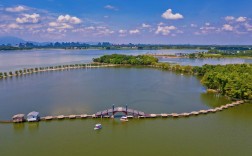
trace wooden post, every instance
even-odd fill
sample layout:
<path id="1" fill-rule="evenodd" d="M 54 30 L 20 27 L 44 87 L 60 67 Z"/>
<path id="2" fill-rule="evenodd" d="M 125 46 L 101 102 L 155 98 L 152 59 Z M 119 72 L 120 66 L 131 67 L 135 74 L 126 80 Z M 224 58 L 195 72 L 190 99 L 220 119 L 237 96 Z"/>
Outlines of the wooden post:
<path id="1" fill-rule="evenodd" d="M 112 107 L 113 111 L 113 117 L 114 115 L 114 103 Z"/>
<path id="2" fill-rule="evenodd" d="M 126 105 L 126 115 L 128 115 L 128 110 L 127 112 L 128 108 L 127 103 Z"/>

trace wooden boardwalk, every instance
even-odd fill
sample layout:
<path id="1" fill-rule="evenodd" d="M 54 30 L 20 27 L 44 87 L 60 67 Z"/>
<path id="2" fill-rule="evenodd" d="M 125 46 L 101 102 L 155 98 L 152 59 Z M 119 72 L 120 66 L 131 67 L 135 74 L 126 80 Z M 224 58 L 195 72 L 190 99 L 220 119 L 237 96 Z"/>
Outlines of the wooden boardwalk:
<path id="1" fill-rule="evenodd" d="M 136 118 L 140 119 L 149 118 L 174 118 L 189 117 L 194 116 L 205 115 L 210 113 L 214 113 L 240 105 L 244 103 L 245 102 L 241 100 L 235 102 L 211 109 L 195 111 L 182 113 L 171 113 L 151 114 L 147 114 L 141 111 L 136 110 L 132 109 L 128 109 L 126 105 L 126 107 L 114 107 L 114 106 L 110 109 L 103 110 L 91 115 L 86 114 L 74 115 L 76 114 L 68 115 L 49 116 L 41 117 L 40 120 L 43 121 L 60 120 L 67 119 L 71 120 L 76 119 L 97 118 L 114 118 L 114 115 L 117 113 L 123 113 L 130 118 Z M 6 121 L 0 120 L 0 123 L 13 123 L 13 121 L 12 120 Z"/>

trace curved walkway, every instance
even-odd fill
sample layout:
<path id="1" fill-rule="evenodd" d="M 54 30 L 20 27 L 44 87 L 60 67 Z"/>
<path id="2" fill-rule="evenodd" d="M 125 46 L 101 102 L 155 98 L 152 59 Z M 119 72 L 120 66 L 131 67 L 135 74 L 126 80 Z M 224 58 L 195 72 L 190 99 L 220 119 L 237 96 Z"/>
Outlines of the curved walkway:
<path id="1" fill-rule="evenodd" d="M 127 117 L 132 118 L 137 118 L 141 119 L 146 118 L 159 118 L 157 117 L 166 118 L 170 117 L 173 118 L 188 117 L 201 115 L 219 112 L 229 108 L 234 107 L 240 105 L 244 103 L 245 102 L 241 100 L 239 101 L 233 102 L 230 104 L 228 104 L 212 109 L 203 110 L 188 112 L 177 114 L 179 113 L 173 113 L 167 114 L 169 113 L 153 114 L 146 114 L 143 112 L 137 111 L 133 112 L 135 111 L 132 109 L 128 109 L 128 113 L 132 112 L 130 113 L 132 114 Z M 57 120 L 70 119 L 78 119 L 91 118 L 113 118 L 113 115 L 109 115 L 109 114 L 106 109 L 105 111 L 98 112 L 95 114 L 90 115 L 86 114 L 74 115 L 76 114 L 68 115 L 49 116 L 41 117 L 40 120 L 43 121 Z M 114 111 L 114 113 L 119 112 L 124 112 L 125 114 L 125 108 L 121 107 L 116 107 Z M 13 123 L 11 120 L 7 121 L 1 121 L 0 119 L 0 123 Z M 110 113 L 113 113 L 112 109 Z"/>

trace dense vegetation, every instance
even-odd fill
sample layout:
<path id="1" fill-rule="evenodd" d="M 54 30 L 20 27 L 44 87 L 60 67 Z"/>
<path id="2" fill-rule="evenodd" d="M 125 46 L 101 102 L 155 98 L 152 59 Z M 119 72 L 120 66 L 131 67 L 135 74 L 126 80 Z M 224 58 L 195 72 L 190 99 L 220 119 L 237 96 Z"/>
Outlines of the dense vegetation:
<path id="1" fill-rule="evenodd" d="M 201 82 L 201 83 L 209 89 L 213 89 L 216 90 L 222 94 L 232 98 L 243 99 L 247 99 L 252 100 L 252 65 L 250 64 L 240 64 L 218 65 L 205 65 L 201 67 L 196 66 L 194 67 L 187 65 L 189 66 L 174 65 L 163 63 L 158 63 L 153 66 L 168 70 L 186 73 L 198 75 L 202 77 Z"/>
<path id="2" fill-rule="evenodd" d="M 210 50 L 206 53 L 208 54 L 212 54 L 224 56 L 230 56 L 245 57 L 252 57 L 252 50 L 244 50 L 230 51 L 226 51 L 214 50 Z"/>
<path id="3" fill-rule="evenodd" d="M 202 67 L 195 67 L 195 71 L 199 73 L 199 74 L 203 76 L 201 83 L 207 87 L 207 88 L 212 89 L 218 90 L 221 94 L 226 95 L 233 98 L 245 99 L 249 99 L 252 100 L 252 65 L 250 64 L 231 64 L 229 65 L 205 65 Z"/>
<path id="4" fill-rule="evenodd" d="M 215 50 L 210 50 L 206 52 L 201 52 L 193 53 L 185 55 L 185 57 L 194 58 L 200 58 L 198 59 L 205 58 L 216 58 L 233 57 L 252 57 L 252 50 L 236 51 L 232 50 L 228 51 L 222 51 L 214 49 Z"/>
<path id="5" fill-rule="evenodd" d="M 92 59 L 94 60 L 92 61 L 102 63 L 115 64 L 121 64 L 138 65 L 151 65 L 158 62 L 158 59 L 152 56 L 146 55 L 140 55 L 136 56 L 128 55 L 117 54 L 113 54 L 111 55 L 105 55 L 99 58 Z"/>

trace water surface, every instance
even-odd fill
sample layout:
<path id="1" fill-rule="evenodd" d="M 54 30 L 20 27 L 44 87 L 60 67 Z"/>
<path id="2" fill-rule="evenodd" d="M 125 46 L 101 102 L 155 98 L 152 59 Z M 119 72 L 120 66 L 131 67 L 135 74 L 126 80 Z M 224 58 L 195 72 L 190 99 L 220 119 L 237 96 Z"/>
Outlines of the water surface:
<path id="1" fill-rule="evenodd" d="M 20 51 L 0 51 L 0 72 L 8 71 L 12 71 L 21 69 L 26 68 L 30 68 L 48 66 L 60 65 L 67 64 L 88 63 L 92 62 L 92 59 L 99 57 L 105 54 L 115 54 L 113 53 L 122 54 L 134 55 L 147 54 L 164 54 L 187 53 L 193 53 L 199 50 L 24 50 Z M 173 58 L 161 58 L 160 61 L 163 62 L 176 63 L 184 65 L 194 65 L 200 66 L 206 64 L 220 64 L 241 63 L 252 63 L 251 59 L 228 58 L 224 59 L 203 59 Z"/>
<path id="2" fill-rule="evenodd" d="M 35 154 L 39 156 L 49 155 L 60 156 L 77 155 L 75 156 L 88 155 L 94 156 L 99 155 L 141 155 L 152 156 L 157 154 L 161 156 L 174 155 L 183 155 L 187 156 L 204 155 L 225 155 L 234 156 L 239 155 L 248 156 L 252 154 L 251 144 L 252 130 L 252 111 L 251 104 L 245 104 L 222 112 L 195 117 L 174 119 L 135 119 L 131 120 L 127 123 L 122 123 L 117 119 L 83 119 L 17 124 L 0 124 L 0 156 L 32 156 Z M 176 112 L 183 112 L 216 107 L 231 102 L 224 97 L 213 94 L 209 94 L 205 93 L 205 89 L 196 77 L 176 74 L 169 72 L 155 69 L 131 68 L 99 68 L 97 69 L 79 69 L 67 71 L 59 71 L 40 73 L 13 78 L 0 81 L 0 119 L 8 119 L 15 113 L 27 113 L 33 110 L 37 110 L 43 115 L 50 115 L 86 113 L 90 114 L 103 109 L 109 108 L 113 103 L 117 106 L 123 106 L 127 103 L 129 107 L 141 110 L 147 113 Z M 93 128 L 96 123 L 101 123 L 103 127 L 102 131 L 94 131 Z"/>

